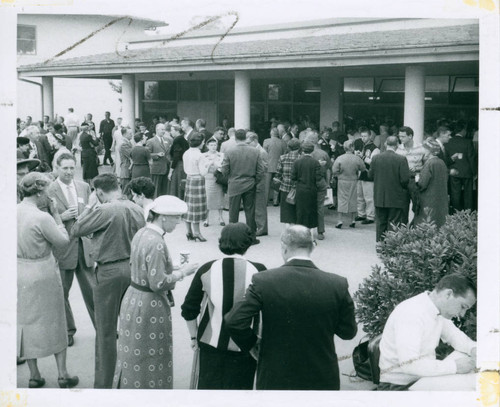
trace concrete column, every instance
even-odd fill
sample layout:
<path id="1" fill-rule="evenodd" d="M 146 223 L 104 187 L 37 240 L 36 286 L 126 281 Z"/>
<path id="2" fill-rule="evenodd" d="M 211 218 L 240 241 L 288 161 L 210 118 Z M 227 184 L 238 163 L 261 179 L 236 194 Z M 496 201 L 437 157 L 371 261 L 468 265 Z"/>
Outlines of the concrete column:
<path id="1" fill-rule="evenodd" d="M 235 74 L 235 101 L 234 106 L 235 128 L 250 129 L 250 77 L 248 72 L 244 71 L 236 71 Z"/>
<path id="2" fill-rule="evenodd" d="M 54 117 L 54 108 L 53 77 L 42 77 L 42 87 L 43 91 L 42 93 L 43 101 L 42 110 L 42 114 L 49 116 L 51 122 Z"/>
<path id="3" fill-rule="evenodd" d="M 329 74 L 321 76 L 321 84 L 320 111 L 320 126 L 321 130 L 324 126 L 331 127 L 333 121 L 337 121 L 342 122 L 342 78 Z"/>
<path id="4" fill-rule="evenodd" d="M 405 87 L 404 110 L 404 126 L 408 126 L 412 128 L 414 132 L 414 141 L 419 144 L 423 142 L 424 128 L 425 94 L 425 71 L 423 66 L 407 66 L 405 72 Z"/>
<path id="5" fill-rule="evenodd" d="M 123 125 L 127 125 L 134 129 L 135 113 L 135 79 L 133 74 L 122 74 L 122 111 Z"/>

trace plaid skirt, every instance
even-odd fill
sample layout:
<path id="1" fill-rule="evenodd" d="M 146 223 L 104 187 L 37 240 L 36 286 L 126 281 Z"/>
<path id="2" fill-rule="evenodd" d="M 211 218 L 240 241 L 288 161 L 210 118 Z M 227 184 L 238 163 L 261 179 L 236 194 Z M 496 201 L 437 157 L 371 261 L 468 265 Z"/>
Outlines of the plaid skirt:
<path id="1" fill-rule="evenodd" d="M 200 175 L 188 175 L 186 179 L 185 196 L 184 200 L 187 204 L 188 208 L 187 214 L 183 216 L 183 220 L 192 223 L 197 223 L 206 220 L 208 211 L 207 210 L 207 202 L 205 184 L 205 179 Z"/>

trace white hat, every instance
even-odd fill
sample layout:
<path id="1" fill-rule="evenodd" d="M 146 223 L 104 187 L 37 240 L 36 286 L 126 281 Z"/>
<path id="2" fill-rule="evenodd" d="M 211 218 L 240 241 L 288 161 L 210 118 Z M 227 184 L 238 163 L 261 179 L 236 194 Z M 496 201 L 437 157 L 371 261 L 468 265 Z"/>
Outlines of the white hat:
<path id="1" fill-rule="evenodd" d="M 187 204 L 183 201 L 175 196 L 167 195 L 162 195 L 157 198 L 149 205 L 148 210 L 153 212 L 160 215 L 181 215 L 186 213 L 188 209 Z"/>

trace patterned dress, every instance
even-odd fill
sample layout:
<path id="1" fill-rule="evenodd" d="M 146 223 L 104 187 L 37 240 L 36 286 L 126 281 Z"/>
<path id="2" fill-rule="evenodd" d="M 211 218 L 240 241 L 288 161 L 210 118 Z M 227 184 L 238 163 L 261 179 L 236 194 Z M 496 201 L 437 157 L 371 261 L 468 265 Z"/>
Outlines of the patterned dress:
<path id="1" fill-rule="evenodd" d="M 162 237 L 163 231 L 154 225 L 149 224 L 137 232 L 132 241 L 131 254 L 131 278 L 132 284 L 128 289 L 122 301 L 119 319 L 119 336 L 117 346 L 117 361 L 113 383 L 113 388 L 162 389 L 172 389 L 173 381 L 172 354 L 172 326 L 171 311 L 165 295 L 167 290 L 172 290 L 175 286 L 172 276 L 173 266 L 169 256 L 167 247 Z M 139 285 L 141 289 L 134 288 Z"/>

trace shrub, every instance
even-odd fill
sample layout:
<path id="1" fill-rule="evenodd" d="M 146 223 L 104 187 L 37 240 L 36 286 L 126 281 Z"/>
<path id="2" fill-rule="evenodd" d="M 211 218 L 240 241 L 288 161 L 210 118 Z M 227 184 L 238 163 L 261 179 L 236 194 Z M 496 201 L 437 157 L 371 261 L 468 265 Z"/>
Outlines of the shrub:
<path id="1" fill-rule="evenodd" d="M 376 265 L 372 267 L 372 274 L 362 282 L 354 297 L 357 307 L 356 312 L 359 320 L 363 325 L 364 330 L 371 338 L 381 334 L 388 317 L 397 304 L 426 290 L 431 291 L 437 282 L 445 275 L 452 273 L 458 273 L 468 277 L 477 283 L 477 213 L 466 210 L 458 212 L 451 216 L 447 216 L 445 224 L 439 229 L 429 220 L 414 227 L 401 226 L 387 233 L 384 241 L 377 244 L 377 252 L 384 266 Z M 466 315 L 463 320 L 455 321 L 456 325 L 472 338 L 476 338 L 476 310 L 474 306 Z"/>

